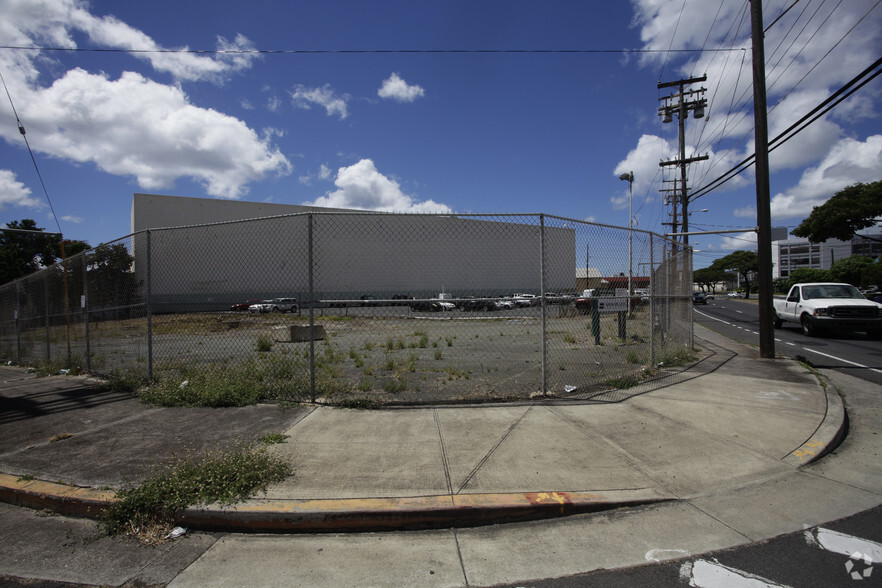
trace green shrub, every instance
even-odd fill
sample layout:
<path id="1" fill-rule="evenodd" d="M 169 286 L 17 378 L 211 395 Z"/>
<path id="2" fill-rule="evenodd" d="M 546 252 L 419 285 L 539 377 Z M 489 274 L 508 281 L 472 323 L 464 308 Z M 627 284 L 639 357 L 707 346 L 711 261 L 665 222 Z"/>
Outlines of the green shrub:
<path id="1" fill-rule="evenodd" d="M 178 513 L 187 507 L 217 502 L 223 505 L 230 505 L 247 498 L 259 491 L 265 491 L 269 484 L 283 480 L 293 472 L 289 463 L 269 454 L 264 448 L 259 449 L 245 448 L 183 461 L 170 470 L 151 477 L 139 485 L 124 488 L 116 493 L 116 500 L 103 515 L 103 523 L 110 534 L 131 533 L 148 542 L 155 542 L 161 539 L 173 524 Z"/>

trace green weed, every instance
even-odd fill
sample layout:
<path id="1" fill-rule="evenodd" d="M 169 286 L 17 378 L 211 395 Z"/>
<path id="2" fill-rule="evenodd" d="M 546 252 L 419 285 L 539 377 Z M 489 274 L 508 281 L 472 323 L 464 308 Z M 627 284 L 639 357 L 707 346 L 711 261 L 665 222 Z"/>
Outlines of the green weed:
<path id="1" fill-rule="evenodd" d="M 104 513 L 103 522 L 109 534 L 133 534 L 145 543 L 159 543 L 174 523 L 176 515 L 185 508 L 201 504 L 219 503 L 223 505 L 231 505 L 247 498 L 259 491 L 265 491 L 269 484 L 282 481 L 292 473 L 290 464 L 269 454 L 265 449 L 244 448 L 182 461 L 168 471 L 152 476 L 139 485 L 123 488 L 116 493 L 116 499 Z"/>

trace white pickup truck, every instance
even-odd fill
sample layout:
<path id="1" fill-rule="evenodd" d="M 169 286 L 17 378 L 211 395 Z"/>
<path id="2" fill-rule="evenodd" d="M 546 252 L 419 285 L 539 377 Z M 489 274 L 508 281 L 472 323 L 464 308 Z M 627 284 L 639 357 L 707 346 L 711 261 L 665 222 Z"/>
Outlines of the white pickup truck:
<path id="1" fill-rule="evenodd" d="M 774 326 L 779 329 L 785 321 L 800 324 L 804 335 L 815 336 L 825 329 L 832 328 L 865 332 L 873 339 L 882 339 L 882 305 L 868 300 L 852 285 L 841 283 L 800 283 L 792 286 L 786 298 L 774 300 Z"/>

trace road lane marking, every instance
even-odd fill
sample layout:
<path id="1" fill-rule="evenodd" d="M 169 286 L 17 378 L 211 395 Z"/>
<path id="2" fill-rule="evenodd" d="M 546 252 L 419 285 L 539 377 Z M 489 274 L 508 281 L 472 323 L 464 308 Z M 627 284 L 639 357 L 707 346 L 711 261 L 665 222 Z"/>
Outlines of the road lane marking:
<path id="1" fill-rule="evenodd" d="M 657 563 L 671 559 L 677 559 L 682 557 L 692 555 L 688 551 L 680 549 L 655 549 L 648 551 L 645 555 L 645 560 Z"/>
<path id="2" fill-rule="evenodd" d="M 828 358 L 846 363 L 878 373 L 882 373 L 882 370 L 874 368 L 871 368 L 868 366 L 831 355 L 809 348 L 803 347 L 802 349 L 809 352 L 824 356 Z"/>
<path id="3" fill-rule="evenodd" d="M 688 580 L 690 586 L 701 588 L 781 588 L 785 586 L 755 575 L 723 565 L 715 561 L 698 560 L 694 562 L 687 562 L 681 567 L 680 576 L 683 580 Z"/>
<path id="4" fill-rule="evenodd" d="M 882 562 L 882 544 L 823 528 L 819 527 L 814 529 L 807 529 L 804 534 L 807 543 L 835 553 L 849 557 L 856 553 L 866 556 L 876 563 Z"/>

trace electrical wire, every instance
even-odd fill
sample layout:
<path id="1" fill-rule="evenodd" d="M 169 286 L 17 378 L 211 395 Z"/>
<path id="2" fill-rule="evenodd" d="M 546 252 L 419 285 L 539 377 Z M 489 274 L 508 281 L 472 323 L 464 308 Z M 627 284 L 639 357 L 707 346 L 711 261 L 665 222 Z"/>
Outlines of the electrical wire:
<path id="1" fill-rule="evenodd" d="M 870 66 L 851 80 L 784 131 L 769 141 L 769 151 L 772 151 L 795 136 L 809 125 L 882 73 L 881 68 L 871 74 L 872 70 L 882 66 L 882 57 Z M 706 185 L 696 189 L 689 199 L 693 200 L 705 195 L 714 189 L 719 187 L 752 165 L 756 154 L 752 154 L 741 162 L 717 178 Z"/>
<path id="2" fill-rule="evenodd" d="M 645 49 L 641 48 L 611 49 L 286 49 L 282 50 L 262 49 L 134 49 L 112 48 L 74 48 L 47 46 L 24 46 L 0 45 L 0 49 L 32 51 L 99 53 L 158 54 L 170 53 L 219 55 L 276 54 L 578 54 L 689 53 L 707 52 L 722 53 L 739 49 L 714 48 L 710 49 Z"/>
<path id="3" fill-rule="evenodd" d="M 15 106 L 7 85 L 1 73 L 0 74 L 0 81 L 3 85 L 5 91 L 17 124 L 20 133 L 23 138 L 29 154 L 32 161 L 51 212 L 56 224 L 59 233 L 63 233 L 43 178 L 34 154 L 28 141 L 25 128 L 17 113 Z"/>

